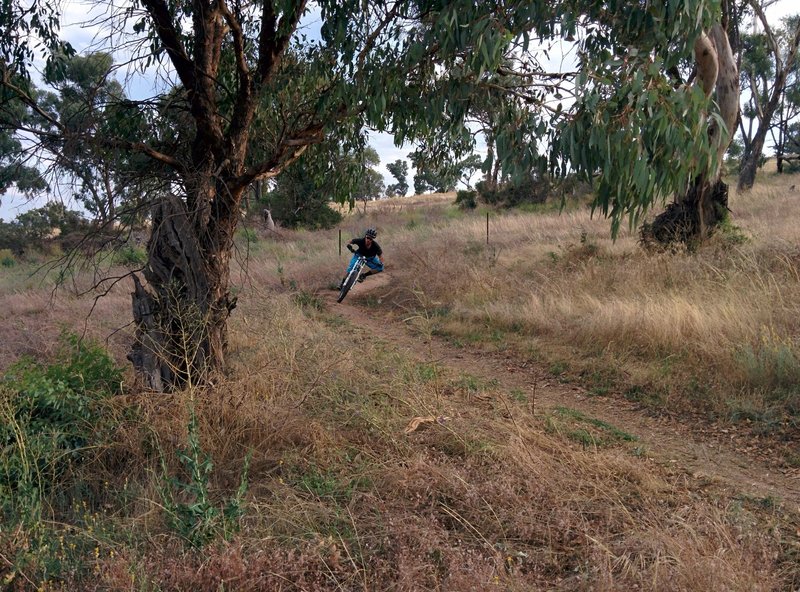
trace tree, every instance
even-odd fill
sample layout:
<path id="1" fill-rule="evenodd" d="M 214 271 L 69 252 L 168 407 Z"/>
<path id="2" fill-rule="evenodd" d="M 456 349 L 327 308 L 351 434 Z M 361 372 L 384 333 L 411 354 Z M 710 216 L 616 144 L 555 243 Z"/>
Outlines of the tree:
<path id="1" fill-rule="evenodd" d="M 787 126 L 783 135 L 784 139 L 783 149 L 784 159 L 788 164 L 788 172 L 795 173 L 800 169 L 800 122 L 793 122 Z"/>
<path id="2" fill-rule="evenodd" d="M 336 196 L 345 190 L 345 197 L 353 202 L 376 199 L 383 194 L 383 178 L 373 167 L 379 165 L 380 159 L 374 148 L 368 147 L 358 152 L 344 152 L 337 144 L 326 142 L 309 148 L 301 158 L 276 179 L 274 190 L 261 199 L 270 207 L 273 217 L 286 227 L 329 228 L 341 221 L 341 214 L 330 207 Z M 354 180 L 350 186 L 343 188 L 341 184 L 343 171 L 349 171 L 344 177 Z"/>
<path id="3" fill-rule="evenodd" d="M 800 149 L 798 149 L 797 120 L 800 115 L 800 60 L 795 59 L 793 67 L 788 72 L 784 90 L 777 114 L 777 125 L 772 128 L 771 133 L 775 148 L 778 173 L 784 173 L 784 162 L 788 160 L 791 165 L 789 170 L 796 170 Z M 785 20 L 785 30 L 791 30 L 800 26 L 800 16 L 795 16 Z"/>
<path id="4" fill-rule="evenodd" d="M 414 186 L 417 194 L 432 192 L 447 192 L 455 190 L 456 186 L 461 182 L 468 186 L 471 178 L 476 170 L 480 169 L 484 161 L 478 154 L 472 154 L 460 159 L 447 154 L 440 154 L 437 160 L 431 160 L 429 152 L 423 147 L 409 156 L 417 171 L 414 177 Z"/>
<path id="5" fill-rule="evenodd" d="M 407 194 L 409 187 L 407 180 L 408 170 L 408 162 L 402 159 L 398 159 L 392 163 L 387 164 L 387 169 L 395 179 L 396 183 L 389 185 L 386 190 L 386 195 L 390 197 L 395 196 L 404 196 Z"/>
<path id="6" fill-rule="evenodd" d="M 39 240 L 49 237 L 54 230 L 60 235 L 79 230 L 84 225 L 85 221 L 79 212 L 70 210 L 64 205 L 58 202 L 50 202 L 44 206 L 19 214 L 16 219 L 16 223 L 26 238 L 30 240 Z"/>
<path id="7" fill-rule="evenodd" d="M 690 179 L 713 179 L 722 130 L 732 127 L 712 110 L 710 69 L 701 68 L 705 93 L 677 87 L 667 73 L 699 47 L 698 57 L 718 56 L 711 39 L 721 48 L 718 7 L 714 0 L 690 0 L 680 3 L 606 2 L 562 0 L 546 3 L 517 0 L 389 1 L 321 0 L 313 5 L 314 21 L 320 23 L 319 38 L 308 39 L 298 26 L 310 9 L 304 0 L 229 3 L 225 0 L 144 0 L 118 7 L 114 39 L 121 39 L 140 67 L 156 62 L 172 85 L 163 95 L 129 104 L 145 127 L 102 136 L 88 129 L 82 141 L 108 149 L 149 158 L 162 171 L 169 190 L 152 195 L 152 228 L 143 280 L 134 274 L 133 310 L 138 334 L 130 358 L 152 388 L 162 390 L 205 382 L 213 371 L 224 368 L 228 319 L 237 302 L 229 291 L 230 261 L 241 204 L 250 185 L 277 177 L 315 144 L 330 140 L 348 151 L 363 146 L 366 128 L 392 132 L 399 144 L 413 139 L 463 158 L 475 141 L 466 123 L 473 94 L 491 83 L 491 76 L 511 60 L 521 68 L 514 76 L 526 86 L 504 90 L 504 97 L 517 108 L 507 110 L 509 120 L 497 128 L 496 155 L 507 175 L 541 166 L 563 174 L 576 171 L 592 179 L 598 174 L 598 208 L 612 217 L 615 229 L 624 214 L 636 217 L 658 197 L 684 187 Z M 50 136 L 68 132 L 63 123 L 43 109 L 27 85 L 10 82 L 9 71 L 24 71 L 29 40 L 18 35 L 19 23 L 40 24 L 18 0 L 0 17 L 2 85 L 51 124 Z M 549 42 L 578 38 L 576 72 L 557 78 L 541 66 Z M 577 82 L 577 101 L 554 106 L 547 90 L 571 75 Z M 185 121 L 174 138 L 158 132 L 164 121 Z M 58 63 L 53 36 L 41 36 L 51 61 Z M 725 85 L 739 89 L 723 67 Z M 37 2 L 34 11 L 56 11 L 57 4 L 43 8 Z M 47 13 L 48 23 L 58 23 L 58 15 Z"/>
<path id="8" fill-rule="evenodd" d="M 384 193 L 385 187 L 382 175 L 375 169 L 380 163 L 380 158 L 376 150 L 372 147 L 368 147 L 356 156 L 356 170 L 357 180 L 352 197 L 356 200 L 360 200 L 364 202 L 379 199 Z"/>
<path id="9" fill-rule="evenodd" d="M 14 135 L 15 126 L 14 122 L 22 121 L 26 119 L 28 113 L 23 103 L 4 87 L 0 86 L 0 105 L 4 106 L 0 113 L 0 197 L 14 188 L 19 192 L 27 197 L 33 197 L 37 194 L 44 192 L 48 186 L 46 181 L 38 168 L 27 163 L 22 141 Z"/>
<path id="10" fill-rule="evenodd" d="M 144 189 L 142 179 L 149 178 L 149 172 L 134 158 L 97 142 L 82 142 L 83 137 L 122 136 L 124 130 L 143 131 L 137 111 L 129 108 L 122 86 L 113 77 L 113 57 L 106 52 L 97 52 L 83 56 L 70 56 L 63 59 L 60 68 L 46 71 L 45 82 L 56 91 L 42 96 L 38 102 L 51 108 L 50 116 L 60 124 L 60 133 L 54 129 L 50 120 L 42 117 L 38 123 L 42 130 L 56 131 L 50 135 L 40 134 L 43 140 L 42 151 L 48 153 L 54 175 L 58 178 L 59 184 L 73 187 L 74 197 L 94 218 L 103 227 L 118 219 L 118 209 L 124 202 L 126 211 L 136 210 Z"/>
<path id="11" fill-rule="evenodd" d="M 787 79 L 796 66 L 798 47 L 800 43 L 800 18 L 788 22 L 789 26 L 785 32 L 773 31 L 758 0 L 750 0 L 750 5 L 764 30 L 763 34 L 749 36 L 746 47 L 743 72 L 748 84 L 750 92 L 749 109 L 745 109 L 745 116 L 758 120 L 757 129 L 751 140 L 741 127 L 745 139 L 745 152 L 738 182 L 740 192 L 752 189 L 767 135 L 775 124 L 775 116 L 780 113 L 781 102 L 784 97 Z"/>

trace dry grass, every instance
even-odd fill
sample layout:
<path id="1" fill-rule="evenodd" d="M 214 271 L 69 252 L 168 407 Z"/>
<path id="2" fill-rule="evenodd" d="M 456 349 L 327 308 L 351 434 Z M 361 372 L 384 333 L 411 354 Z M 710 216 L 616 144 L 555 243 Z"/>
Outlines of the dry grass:
<path id="1" fill-rule="evenodd" d="M 83 541 L 50 589 L 143 590 L 587 590 L 722 591 L 787 590 L 799 587 L 797 518 L 765 500 L 718 498 L 699 489 L 683 473 L 652 464 L 619 439 L 588 447 L 573 441 L 554 419 L 532 414 L 529 406 L 493 384 L 474 381 L 434 362 L 419 362 L 327 309 L 318 292 L 338 280 L 346 259 L 338 256 L 337 232 L 286 232 L 256 242 L 234 273 L 241 302 L 231 320 L 230 372 L 209 389 L 164 396 L 130 393 L 107 403 L 108 432 L 98 433 L 96 454 L 76 471 L 81 478 L 58 494 L 42 533 Z M 394 282 L 387 303 L 421 319 L 420 327 L 486 343 L 532 351 L 544 362 L 567 361 L 572 368 L 617 364 L 641 385 L 653 381 L 680 394 L 682 381 L 701 371 L 713 386 L 735 385 L 758 408 L 776 376 L 765 373 L 758 391 L 737 353 L 749 344 L 758 363 L 758 352 L 797 352 L 797 231 L 778 217 L 795 205 L 777 188 L 772 196 L 735 199 L 736 222 L 754 237 L 742 245 L 723 237 L 696 254 L 650 256 L 641 252 L 630 235 L 611 242 L 605 221 L 592 220 L 582 208 L 565 213 L 490 213 L 490 245 L 485 244 L 485 212 L 459 213 L 446 202 L 353 214 L 344 223 L 345 238 L 376 225 Z M 166 475 L 187 478 L 175 450 L 186 446 L 190 410 L 196 413 L 202 447 L 215 464 L 208 480 L 213 501 L 221 503 L 236 491 L 246 455 L 253 454 L 241 531 L 199 550 L 189 549 L 167 524 L 161 490 Z M 52 324 L 80 328 L 86 300 L 63 296 L 51 302 L 46 288 L 6 284 L 2 292 L 7 361 L 24 348 L 25 328 L 38 327 L 42 336 L 31 344 L 32 353 L 43 353 Z M 6 527 L 0 530 L 0 576 L 23 590 L 42 584 L 39 571 L 12 574 L 7 562 L 31 540 Z M 89 332 L 101 333 L 127 317 L 127 290 L 120 286 L 95 312 Z M 451 419 L 403 434 L 410 418 L 429 415 Z M 64 498 L 86 503 L 79 515 L 63 510 Z M 710 409 L 726 404 L 719 390 L 706 393 Z"/>
<path id="2" fill-rule="evenodd" d="M 800 232 L 792 222 L 800 205 L 797 194 L 787 189 L 796 179 L 772 179 L 746 196 L 732 196 L 731 205 L 737 227 L 721 233 L 697 252 L 653 255 L 640 250 L 633 235 L 624 234 L 616 242 L 610 240 L 607 221 L 591 219 L 588 210 L 580 209 L 563 214 L 493 213 L 490 219 L 490 242 L 486 244 L 485 218 L 481 213 L 450 220 L 440 229 L 435 221 L 411 229 L 392 223 L 392 255 L 400 259 L 396 266 L 400 286 L 415 286 L 416 295 L 403 302 L 403 306 L 425 306 L 439 315 L 437 329 L 459 339 L 492 342 L 489 336 L 501 332 L 503 347 L 514 346 L 547 362 L 566 365 L 579 374 L 606 367 L 630 378 L 614 386 L 619 389 L 650 390 L 653 401 L 664 400 L 685 409 L 702 408 L 719 418 L 745 415 L 752 419 L 779 414 L 789 430 L 800 412 L 800 395 L 795 387 L 800 377 Z"/>
<path id="3" fill-rule="evenodd" d="M 463 386 L 463 377 L 434 364 L 424 365 L 395 353 L 391 344 L 373 340 L 373 349 L 354 349 L 369 336 L 311 305 L 298 308 L 290 296 L 252 295 L 236 325 L 232 376 L 211 392 L 138 399 L 139 414 L 126 422 L 114 449 L 98 460 L 94 478 L 110 480 L 112 492 L 133 481 L 138 489 L 134 504 L 120 508 L 119 529 L 137 533 L 133 544 L 102 542 L 98 586 L 103 589 L 128 589 L 135 582 L 144 589 L 331 590 L 665 590 L 783 590 L 797 575 L 788 572 L 782 530 L 772 530 L 779 515 L 755 502 L 705 499 L 687 486 L 680 474 L 672 474 L 635 457 L 621 444 L 585 449 L 548 430 L 546 421 L 490 385 L 477 385 L 492 397 L 477 403 Z M 165 533 L 158 514 L 157 467 L 146 445 L 154 439 L 167 454 L 170 471 L 179 470 L 171 451 L 183 443 L 188 406 L 193 405 L 200 419 L 203 446 L 214 458 L 213 489 L 219 497 L 235 488 L 246 451 L 253 450 L 247 512 L 240 532 L 230 542 L 190 552 Z M 410 417 L 430 414 L 452 417 L 451 421 L 402 435 Z M 103 544 L 118 551 L 112 560 Z"/>

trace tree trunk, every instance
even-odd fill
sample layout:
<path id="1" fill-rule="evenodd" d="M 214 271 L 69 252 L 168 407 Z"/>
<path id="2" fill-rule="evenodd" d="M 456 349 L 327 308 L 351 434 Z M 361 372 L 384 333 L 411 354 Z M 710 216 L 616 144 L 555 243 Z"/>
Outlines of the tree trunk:
<path id="1" fill-rule="evenodd" d="M 191 216 L 183 200 L 172 196 L 161 201 L 154 210 L 152 234 L 148 244 L 148 263 L 144 271 L 147 287 L 134 275 L 135 290 L 132 294 L 133 315 L 136 326 L 136 339 L 128 358 L 143 377 L 148 388 L 162 392 L 206 382 L 213 372 L 223 367 L 227 345 L 227 320 L 236 303 L 229 295 L 229 265 L 231 249 L 227 240 L 208 240 L 211 235 L 232 237 L 236 220 L 226 222 L 214 217 L 215 224 L 226 223 L 229 228 L 212 230 L 203 223 L 199 234 L 196 216 Z"/>
<path id="2" fill-rule="evenodd" d="M 703 240 L 725 219 L 727 213 L 728 187 L 721 179 L 722 162 L 733 135 L 737 120 L 739 105 L 739 89 L 738 70 L 732 54 L 726 32 L 717 23 L 707 35 L 703 35 L 696 41 L 695 54 L 698 67 L 698 81 L 709 98 L 712 90 L 716 92 L 716 99 L 726 130 L 721 129 L 714 120 L 708 127 L 709 137 L 716 148 L 716 168 L 705 175 L 698 176 L 686 194 L 678 196 L 672 204 L 650 224 L 642 227 L 641 238 L 643 243 L 664 245 L 678 242 L 690 245 Z"/>
<path id="3" fill-rule="evenodd" d="M 666 210 L 655 219 L 653 223 L 642 227 L 640 237 L 644 245 L 655 245 L 686 244 L 691 248 L 708 235 L 726 217 L 728 208 L 728 185 L 719 179 L 712 185 L 699 176 L 690 190 L 682 198 L 667 206 Z"/>
<path id="4" fill-rule="evenodd" d="M 751 148 L 743 160 L 738 181 L 738 191 L 747 191 L 753 187 L 760 159 L 761 159 L 768 129 L 774 110 L 770 110 L 771 100 L 765 111 L 765 115 L 764 119 L 759 126 L 751 144 Z"/>

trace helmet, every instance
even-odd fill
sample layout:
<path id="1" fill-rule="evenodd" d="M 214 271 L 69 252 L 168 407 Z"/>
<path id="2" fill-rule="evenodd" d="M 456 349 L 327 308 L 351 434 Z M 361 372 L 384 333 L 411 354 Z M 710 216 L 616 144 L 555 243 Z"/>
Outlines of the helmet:
<path id="1" fill-rule="evenodd" d="M 365 232 L 365 237 L 372 238 L 370 239 L 375 239 L 377 236 L 377 230 L 374 228 L 368 228 Z"/>

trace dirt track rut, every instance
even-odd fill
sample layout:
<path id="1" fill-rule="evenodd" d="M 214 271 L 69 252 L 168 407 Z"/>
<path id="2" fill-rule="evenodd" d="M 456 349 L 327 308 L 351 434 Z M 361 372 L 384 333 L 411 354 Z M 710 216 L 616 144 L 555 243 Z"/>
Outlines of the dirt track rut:
<path id="1" fill-rule="evenodd" d="M 666 416 L 657 417 L 619 395 L 595 396 L 579 387 L 559 383 L 542 369 L 506 355 L 492 354 L 472 348 L 457 348 L 440 338 L 423 339 L 416 335 L 400 320 L 388 315 L 376 314 L 374 308 L 368 313 L 359 302 L 359 297 L 369 293 L 380 295 L 392 281 L 388 274 L 382 274 L 357 286 L 353 293 L 341 304 L 336 304 L 334 292 L 329 292 L 327 300 L 331 311 L 354 324 L 369 328 L 372 333 L 412 358 L 450 368 L 457 372 L 466 372 L 475 377 L 496 380 L 503 389 L 521 389 L 532 398 L 534 413 L 543 413 L 556 407 L 568 407 L 612 425 L 635 436 L 649 458 L 684 473 L 696 487 L 709 488 L 726 497 L 741 495 L 773 499 L 791 512 L 800 514 L 800 469 L 779 467 L 778 457 L 745 431 L 704 425 L 702 421 L 690 423 Z"/>

